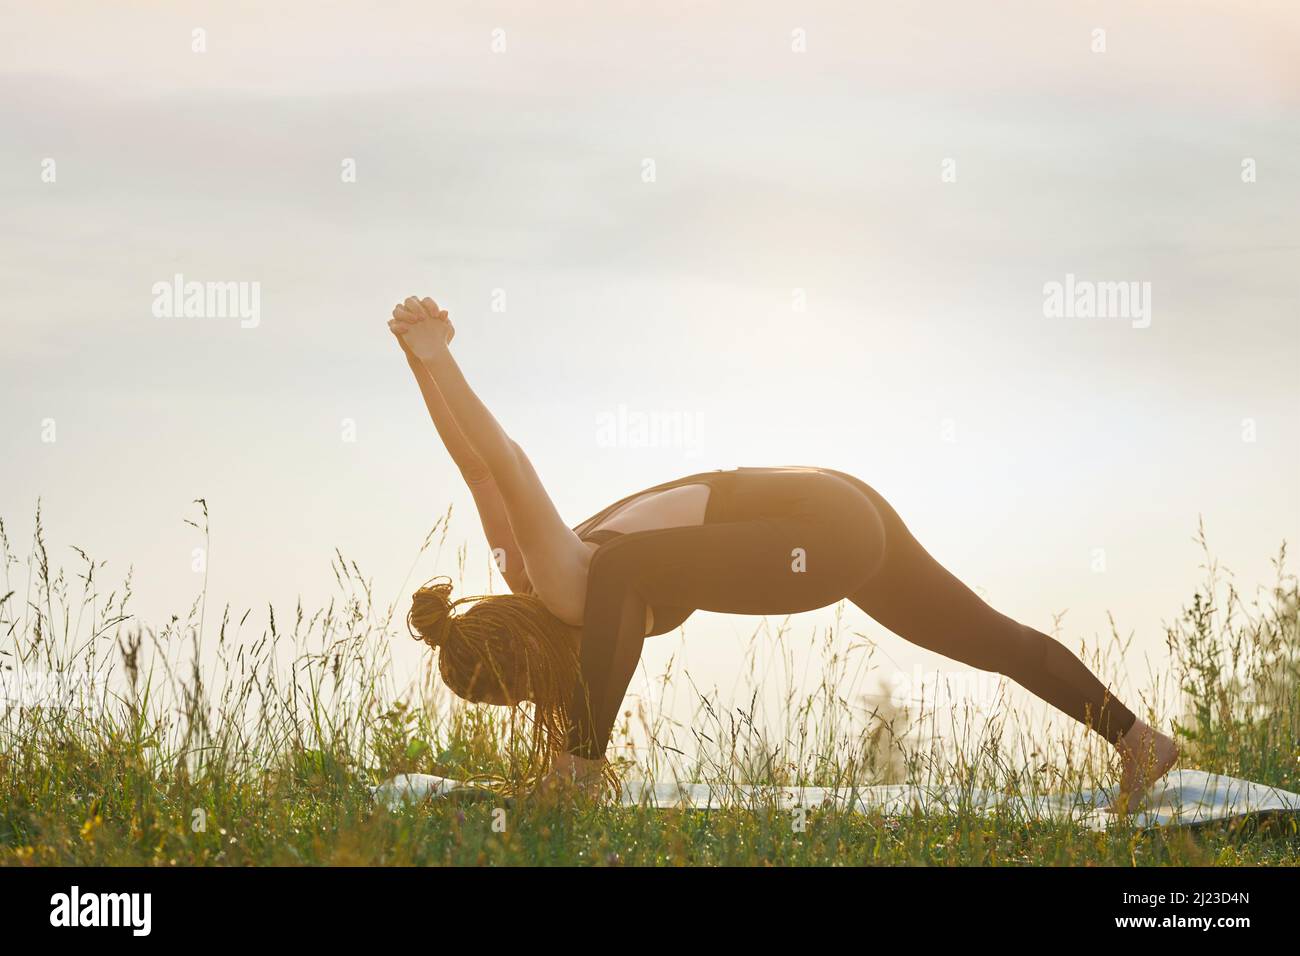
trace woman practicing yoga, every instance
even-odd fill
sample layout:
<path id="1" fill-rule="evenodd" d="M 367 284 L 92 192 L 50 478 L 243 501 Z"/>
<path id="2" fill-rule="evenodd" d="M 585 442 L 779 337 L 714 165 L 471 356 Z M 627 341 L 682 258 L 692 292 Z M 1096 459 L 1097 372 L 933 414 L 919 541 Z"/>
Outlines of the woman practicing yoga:
<path id="1" fill-rule="evenodd" d="M 448 350 L 455 328 L 433 299 L 411 297 L 395 308 L 389 326 L 407 356 L 437 430 L 469 486 L 498 566 L 512 594 L 479 597 L 464 613 L 454 614 L 449 582 L 439 580 L 417 590 L 408 619 L 412 632 L 439 651 L 439 672 L 452 690 L 464 699 L 500 705 L 534 704 L 534 740 L 549 762 L 544 787 L 594 787 L 603 775 L 605 750 L 645 638 L 674 630 L 695 610 L 761 615 L 808 611 L 848 599 L 887 628 L 909 641 L 978 669 L 1002 673 L 1106 738 L 1123 758 L 1119 797 L 1111 809 L 1121 812 L 1172 766 L 1178 754 L 1174 741 L 1139 720 L 1061 643 L 994 610 L 935 561 L 916 541 L 890 505 L 867 484 L 843 472 L 813 467 L 749 467 L 692 474 L 627 496 L 571 529 L 561 518 L 525 454 L 472 391 Z"/>

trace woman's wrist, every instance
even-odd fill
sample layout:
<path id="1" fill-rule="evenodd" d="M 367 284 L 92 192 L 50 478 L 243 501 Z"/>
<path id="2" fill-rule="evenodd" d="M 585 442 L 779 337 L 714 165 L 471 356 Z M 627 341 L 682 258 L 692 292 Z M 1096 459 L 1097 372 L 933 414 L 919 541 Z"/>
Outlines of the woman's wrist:
<path id="1" fill-rule="evenodd" d="M 566 736 L 564 755 L 571 758 L 590 762 L 604 760 L 604 747 L 597 748 L 592 738 L 592 734 L 584 721 L 578 721 L 571 725 Z M 585 700 L 578 705 L 585 706 Z"/>
<path id="2" fill-rule="evenodd" d="M 445 343 L 434 347 L 426 354 L 412 353 L 417 361 L 431 374 L 435 373 L 438 367 L 451 356 Z"/>
<path id="3" fill-rule="evenodd" d="M 590 758 L 567 752 L 556 756 L 554 764 L 555 769 L 575 779 L 580 779 L 600 774 L 606 763 L 605 758 Z"/>

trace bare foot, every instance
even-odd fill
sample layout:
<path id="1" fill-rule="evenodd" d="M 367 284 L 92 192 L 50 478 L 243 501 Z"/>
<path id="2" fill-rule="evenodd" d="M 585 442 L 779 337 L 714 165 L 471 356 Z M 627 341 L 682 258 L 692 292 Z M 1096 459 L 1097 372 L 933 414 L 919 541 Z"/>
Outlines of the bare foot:
<path id="1" fill-rule="evenodd" d="M 1169 771 L 1179 756 L 1178 746 L 1173 739 L 1138 720 L 1117 744 L 1122 760 L 1122 769 L 1119 793 L 1107 812 L 1125 814 L 1145 795 L 1152 785 Z"/>

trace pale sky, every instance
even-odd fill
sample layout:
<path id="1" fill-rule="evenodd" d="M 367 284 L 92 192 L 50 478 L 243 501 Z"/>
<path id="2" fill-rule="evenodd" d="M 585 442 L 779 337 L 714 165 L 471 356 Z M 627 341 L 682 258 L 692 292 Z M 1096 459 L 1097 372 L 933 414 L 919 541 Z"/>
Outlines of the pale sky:
<path id="1" fill-rule="evenodd" d="M 142 3 L 0 3 L 0 316 L 0 517 L 23 551 L 40 497 L 55 562 L 73 563 L 72 544 L 107 562 L 111 581 L 133 566 L 137 613 L 158 625 L 194 598 L 192 498 L 205 497 L 212 512 L 211 607 L 317 606 L 330 598 L 334 547 L 358 562 L 385 601 L 456 565 L 450 552 L 407 573 L 433 520 L 454 505 L 453 542 L 468 544 L 472 586 L 486 584 L 487 549 L 471 506 L 383 322 L 407 294 L 434 295 L 458 324 L 455 352 L 473 386 L 531 458 L 570 524 L 633 490 L 687 473 L 734 465 L 817 464 L 852 472 L 881 491 L 935 557 L 1007 614 L 1045 630 L 1060 611 L 1070 646 L 1107 631 L 1107 612 L 1136 637 L 1129 665 L 1137 688 L 1163 653 L 1163 631 L 1201 580 L 1193 534 L 1203 516 L 1213 550 L 1247 592 L 1271 580 L 1270 558 L 1300 531 L 1300 267 L 1300 9 L 1292 3 L 1081 3 L 545 4 Z M 189 280 L 260 283 L 260 320 L 154 317 L 152 285 L 179 273 Z M 1044 317 L 1044 285 L 1070 275 L 1086 281 L 1151 283 L 1151 321 Z M 698 685 L 729 687 L 751 619 L 698 614 L 686 623 L 687 658 Z M 655 448 L 607 446 L 598 424 L 618 408 L 698 422 L 694 441 Z M 850 606 L 849 625 L 872 636 L 898 666 L 950 667 L 887 632 Z M 654 674 L 679 640 L 649 641 L 645 667 Z M 414 669 L 422 648 L 403 641 L 398 663 Z M 796 618 L 796 628 L 827 623 L 827 610 Z"/>

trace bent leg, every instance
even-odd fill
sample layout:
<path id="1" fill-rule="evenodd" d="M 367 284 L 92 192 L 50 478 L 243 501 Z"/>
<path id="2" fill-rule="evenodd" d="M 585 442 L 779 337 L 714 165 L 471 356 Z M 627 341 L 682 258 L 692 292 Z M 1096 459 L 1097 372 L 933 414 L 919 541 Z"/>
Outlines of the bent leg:
<path id="1" fill-rule="evenodd" d="M 662 605 L 741 614 L 793 613 L 829 605 L 852 593 L 878 563 L 883 545 L 878 518 L 865 512 L 847 517 L 842 525 L 796 517 L 759 518 L 629 533 L 604 544 L 593 556 L 589 570 L 580 655 L 581 683 L 574 704 L 575 727 L 570 750 L 591 760 L 602 756 L 642 649 L 646 606 Z"/>

